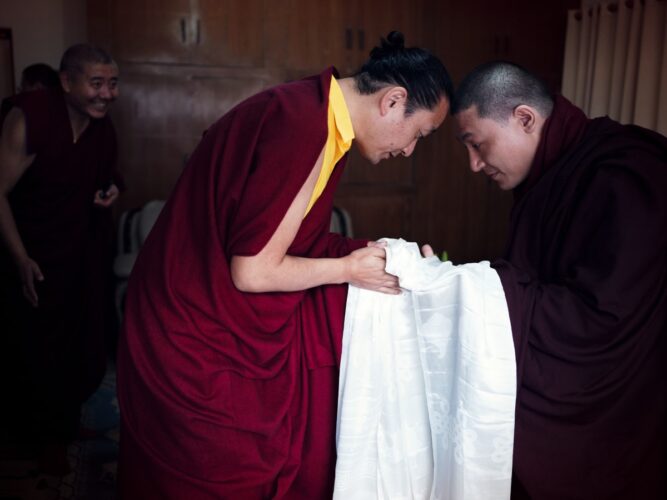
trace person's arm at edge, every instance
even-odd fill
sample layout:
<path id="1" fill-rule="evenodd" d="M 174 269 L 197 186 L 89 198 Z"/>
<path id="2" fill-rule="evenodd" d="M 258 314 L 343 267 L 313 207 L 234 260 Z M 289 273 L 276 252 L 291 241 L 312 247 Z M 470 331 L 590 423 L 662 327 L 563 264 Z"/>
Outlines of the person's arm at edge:
<path id="1" fill-rule="evenodd" d="M 245 292 L 298 291 L 326 284 L 350 283 L 360 287 L 392 294 L 400 293 L 397 278 L 384 272 L 385 258 L 385 251 L 378 243 L 369 243 L 368 247 L 356 250 L 342 258 L 304 258 L 287 255 L 287 251 L 298 231 L 320 170 L 323 156 L 321 153 L 315 166 L 293 201 L 276 231 L 262 250 L 254 256 L 233 256 L 231 260 L 231 273 L 233 282 L 238 289 Z"/>
<path id="2" fill-rule="evenodd" d="M 34 280 L 43 280 L 43 276 L 39 267 L 28 255 L 17 228 L 8 199 L 8 195 L 25 172 L 34 159 L 34 155 L 28 155 L 26 147 L 27 142 L 25 117 L 18 108 L 13 108 L 6 116 L 0 138 L 0 234 L 12 257 L 19 271 L 23 285 L 23 293 L 33 306 L 37 306 L 38 299 L 34 285 Z"/>

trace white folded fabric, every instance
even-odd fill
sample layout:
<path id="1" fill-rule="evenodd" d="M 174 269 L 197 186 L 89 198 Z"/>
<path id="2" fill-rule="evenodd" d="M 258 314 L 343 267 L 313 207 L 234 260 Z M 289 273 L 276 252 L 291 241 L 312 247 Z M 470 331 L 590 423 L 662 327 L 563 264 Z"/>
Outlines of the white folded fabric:
<path id="1" fill-rule="evenodd" d="M 386 270 L 399 277 L 404 292 L 397 297 L 350 286 L 346 312 L 340 380 L 337 431 L 337 461 L 334 500 L 402 499 L 475 500 L 509 499 L 510 493 L 516 388 L 516 367 L 510 322 L 504 293 L 497 273 L 485 262 L 457 266 L 434 258 L 422 258 L 417 245 L 400 240 L 384 240 L 388 242 Z"/>

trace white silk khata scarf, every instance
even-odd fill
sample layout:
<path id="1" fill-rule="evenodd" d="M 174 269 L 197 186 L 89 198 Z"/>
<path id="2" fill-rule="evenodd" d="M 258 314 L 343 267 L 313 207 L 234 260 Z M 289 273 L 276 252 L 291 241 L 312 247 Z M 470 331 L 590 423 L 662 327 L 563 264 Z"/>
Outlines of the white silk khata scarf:
<path id="1" fill-rule="evenodd" d="M 403 293 L 396 297 L 350 286 L 347 302 L 340 379 L 337 432 L 337 461 L 334 500 L 404 499 L 473 500 L 510 499 L 516 384 L 515 354 L 507 305 L 499 277 L 487 262 L 459 265 L 439 261 L 436 257 L 422 258 L 417 245 L 400 240 L 384 240 L 388 242 L 386 270 L 399 277 Z"/>

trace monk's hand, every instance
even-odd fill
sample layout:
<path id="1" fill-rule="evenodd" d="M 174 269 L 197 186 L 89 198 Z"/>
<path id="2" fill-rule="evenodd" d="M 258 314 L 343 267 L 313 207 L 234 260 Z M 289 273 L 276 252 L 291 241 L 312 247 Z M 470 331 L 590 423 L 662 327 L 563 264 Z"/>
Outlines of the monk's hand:
<path id="1" fill-rule="evenodd" d="M 426 244 L 421 247 L 421 251 L 424 258 L 426 258 L 434 256 L 434 252 L 432 248 L 429 244 Z"/>
<path id="2" fill-rule="evenodd" d="M 346 257 L 348 264 L 348 282 L 360 288 L 376 291 L 389 294 L 400 294 L 401 292 L 397 277 L 386 272 L 385 273 L 386 253 L 384 249 L 385 244 L 376 242 L 371 242 L 367 247 L 356 250 Z"/>
<path id="3" fill-rule="evenodd" d="M 93 201 L 94 205 L 105 208 L 109 207 L 115 202 L 119 195 L 119 189 L 115 184 L 111 184 L 109 188 L 105 190 L 103 189 L 96 191 Z"/>
<path id="4" fill-rule="evenodd" d="M 36 290 L 35 281 L 44 281 L 44 277 L 37 263 L 28 257 L 24 257 L 18 264 L 18 268 L 22 284 L 22 292 L 24 296 L 31 304 L 34 308 L 38 306 L 38 296 Z"/>

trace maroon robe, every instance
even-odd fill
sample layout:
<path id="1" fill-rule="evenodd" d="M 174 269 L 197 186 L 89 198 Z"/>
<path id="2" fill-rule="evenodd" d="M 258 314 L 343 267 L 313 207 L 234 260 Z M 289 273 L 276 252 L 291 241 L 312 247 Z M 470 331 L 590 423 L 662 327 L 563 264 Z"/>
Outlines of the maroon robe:
<path id="1" fill-rule="evenodd" d="M 335 431 L 338 372 L 346 291 L 345 285 L 325 286 L 297 292 L 242 293 L 233 286 L 229 266 L 232 255 L 255 255 L 266 245 L 313 167 L 326 140 L 330 69 L 321 75 L 269 89 L 239 104 L 209 129 L 198 146 L 141 251 L 130 278 L 118 362 L 118 385 L 122 422 L 119 480 L 122 499 L 324 498 L 331 497 L 335 459 Z M 336 167 L 324 191 L 304 220 L 287 254 L 312 258 L 339 257 L 366 244 L 329 233 L 334 190 L 342 173 L 344 158 Z"/>
<path id="2" fill-rule="evenodd" d="M 7 425 L 25 427 L 31 440 L 68 441 L 77 429 L 80 405 L 96 388 L 104 373 L 106 358 L 104 335 L 105 320 L 104 316 L 111 266 L 113 229 L 110 210 L 93 206 L 94 194 L 112 180 L 121 181 L 115 170 L 116 154 L 116 137 L 110 118 L 92 120 L 77 142 L 73 142 L 72 131 L 64 96 L 60 90 L 37 90 L 12 97 L 12 104 L 22 110 L 26 123 L 27 153 L 37 155 L 11 191 L 8 198 L 18 230 L 28 254 L 41 268 L 45 280 L 35 283 L 40 305 L 34 309 L 23 296 L 15 263 L 4 246 L 0 244 L 0 320 L 6 329 L 0 337 L 0 388 L 6 397 L 3 414 L 10 421 Z"/>
<path id="3" fill-rule="evenodd" d="M 516 350 L 518 369 L 513 497 L 540 499 L 666 499 L 665 469 L 666 447 L 665 421 L 666 417 L 667 265 L 667 140 L 658 134 L 633 126 L 622 126 L 607 118 L 591 120 L 560 96 L 547 123 L 528 179 L 517 188 L 505 258 L 495 263 L 507 297 Z"/>

